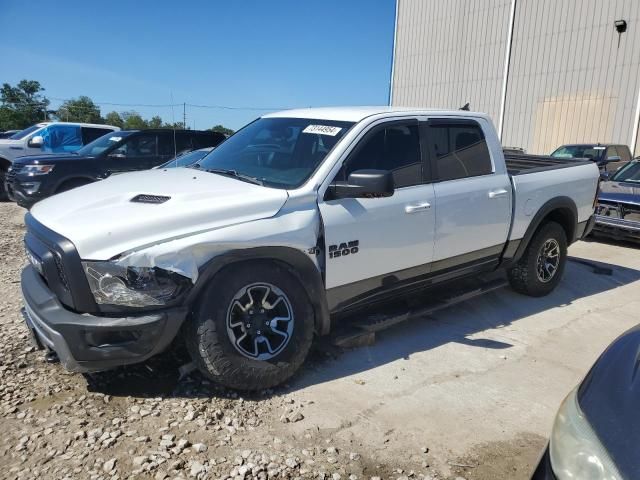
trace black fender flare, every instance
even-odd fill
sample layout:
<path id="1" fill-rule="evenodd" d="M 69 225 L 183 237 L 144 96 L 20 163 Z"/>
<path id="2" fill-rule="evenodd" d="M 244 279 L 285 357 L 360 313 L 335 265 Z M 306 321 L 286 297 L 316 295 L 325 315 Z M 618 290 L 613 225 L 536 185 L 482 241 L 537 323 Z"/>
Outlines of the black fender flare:
<path id="1" fill-rule="evenodd" d="M 291 247 L 271 246 L 232 250 L 217 256 L 213 258 L 200 268 L 199 276 L 194 286 L 189 293 L 185 301 L 187 305 L 193 305 L 205 286 L 210 282 L 226 267 L 235 263 L 254 261 L 269 261 L 283 264 L 298 280 L 307 293 L 314 311 L 314 323 L 317 334 L 322 335 L 328 334 L 330 330 L 330 317 L 323 278 L 321 273 L 311 259 L 300 250 Z"/>
<path id="2" fill-rule="evenodd" d="M 503 256 L 503 262 L 509 265 L 517 262 L 523 255 L 533 236 L 541 225 L 547 220 L 552 219 L 561 224 L 567 234 L 567 239 L 569 244 L 573 243 L 576 239 L 578 219 L 578 213 L 576 204 L 571 198 L 564 196 L 552 198 L 542 205 L 531 221 L 523 237 L 518 241 L 513 241 L 509 242 Z"/>

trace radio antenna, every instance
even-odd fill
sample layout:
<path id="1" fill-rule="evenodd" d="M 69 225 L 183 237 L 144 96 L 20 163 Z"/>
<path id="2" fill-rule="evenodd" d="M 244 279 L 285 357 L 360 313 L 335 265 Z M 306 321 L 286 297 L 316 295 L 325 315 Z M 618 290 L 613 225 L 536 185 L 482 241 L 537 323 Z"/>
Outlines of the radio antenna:
<path id="1" fill-rule="evenodd" d="M 171 116 L 172 118 L 173 139 L 174 153 L 174 167 L 178 167 L 177 158 L 177 150 L 176 135 L 174 107 L 174 103 L 172 91 L 170 91 Z"/>

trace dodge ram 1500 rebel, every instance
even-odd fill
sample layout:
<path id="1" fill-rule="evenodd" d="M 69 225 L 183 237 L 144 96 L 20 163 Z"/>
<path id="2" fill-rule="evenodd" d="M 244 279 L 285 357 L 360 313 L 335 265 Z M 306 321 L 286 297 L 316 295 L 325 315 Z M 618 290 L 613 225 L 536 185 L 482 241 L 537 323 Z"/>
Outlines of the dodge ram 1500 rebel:
<path id="1" fill-rule="evenodd" d="M 480 113 L 382 107 L 296 109 L 265 115 L 241 129 L 191 168 L 161 169 L 120 175 L 55 196 L 38 203 L 26 217 L 26 248 L 30 263 L 21 273 L 25 320 L 39 345 L 56 353 L 65 368 L 78 372 L 97 371 L 142 361 L 166 349 L 177 338 L 183 339 L 195 363 L 205 375 L 225 386 L 247 390 L 264 389 L 285 381 L 301 366 L 316 335 L 326 335 L 340 314 L 456 278 L 504 268 L 514 290 L 530 296 L 546 295 L 556 287 L 565 269 L 568 245 L 590 232 L 599 174 L 594 162 L 517 155 L 505 157 L 490 118 Z"/>

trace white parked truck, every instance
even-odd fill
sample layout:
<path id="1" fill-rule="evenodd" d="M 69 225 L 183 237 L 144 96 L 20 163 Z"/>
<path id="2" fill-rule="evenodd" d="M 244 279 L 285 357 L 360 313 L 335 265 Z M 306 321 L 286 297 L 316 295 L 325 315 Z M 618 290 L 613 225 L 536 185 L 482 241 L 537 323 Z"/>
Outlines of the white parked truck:
<path id="1" fill-rule="evenodd" d="M 490 118 L 480 113 L 380 107 L 297 109 L 263 116 L 241 129 L 191 168 L 171 168 L 120 175 L 55 196 L 38 203 L 26 217 L 26 246 L 30 264 L 22 273 L 25 319 L 38 344 L 55 352 L 64 366 L 71 371 L 95 371 L 146 360 L 182 337 L 203 374 L 228 387 L 249 390 L 268 388 L 286 380 L 302 365 L 315 336 L 328 334 L 337 315 L 408 293 L 428 295 L 424 288 L 441 282 L 504 268 L 514 290 L 533 297 L 550 293 L 562 279 L 568 245 L 590 232 L 599 174 L 594 162 L 515 155 L 506 159 Z"/>

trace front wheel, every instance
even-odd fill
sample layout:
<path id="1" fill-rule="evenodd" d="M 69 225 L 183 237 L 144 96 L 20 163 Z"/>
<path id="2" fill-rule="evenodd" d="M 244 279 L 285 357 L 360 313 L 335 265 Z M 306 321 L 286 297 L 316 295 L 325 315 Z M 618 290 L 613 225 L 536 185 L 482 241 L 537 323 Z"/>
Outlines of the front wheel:
<path id="1" fill-rule="evenodd" d="M 523 294 L 536 297 L 544 296 L 553 291 L 561 279 L 565 268 L 567 256 L 567 240 L 565 230 L 556 222 L 547 222 L 534 235 L 521 258 L 508 272 L 508 277 L 511 287 L 516 291 Z"/>
<path id="2" fill-rule="evenodd" d="M 228 387 L 243 390 L 259 390 L 272 387 L 285 381 L 294 374 L 304 361 L 312 343 L 314 330 L 314 314 L 309 298 L 297 278 L 282 265 L 262 262 L 228 267 L 203 291 L 185 331 L 187 347 L 194 361 L 203 374 L 215 381 Z"/>

